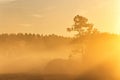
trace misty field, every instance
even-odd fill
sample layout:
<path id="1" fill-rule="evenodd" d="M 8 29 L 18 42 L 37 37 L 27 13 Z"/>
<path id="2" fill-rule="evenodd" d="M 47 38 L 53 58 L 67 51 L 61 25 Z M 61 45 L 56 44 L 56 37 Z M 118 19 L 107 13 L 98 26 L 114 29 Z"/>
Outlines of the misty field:
<path id="1" fill-rule="evenodd" d="M 120 0 L 0 0 L 0 80 L 120 80 Z"/>
<path id="2" fill-rule="evenodd" d="M 80 38 L 68 38 L 60 36 L 52 35 L 45 36 L 41 35 L 27 34 L 13 34 L 7 35 L 9 34 L 4 34 L 0 35 L 0 62 L 1 60 L 0 67 L 0 80 L 109 80 L 107 79 L 112 80 L 119 79 L 119 69 L 120 71 L 119 64 L 120 61 L 119 56 L 120 49 L 119 51 L 120 36 L 106 33 L 102 33 L 94 35 Z"/>

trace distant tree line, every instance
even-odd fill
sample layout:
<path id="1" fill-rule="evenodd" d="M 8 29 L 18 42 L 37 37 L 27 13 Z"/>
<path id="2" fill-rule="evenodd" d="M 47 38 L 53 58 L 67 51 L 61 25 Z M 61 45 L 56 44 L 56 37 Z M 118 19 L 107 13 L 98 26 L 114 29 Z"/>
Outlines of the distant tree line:
<path id="1" fill-rule="evenodd" d="M 40 54 L 40 51 L 45 51 L 54 50 L 60 46 L 65 45 L 67 45 L 71 42 L 72 38 L 60 36 L 53 34 L 49 35 L 35 34 L 28 33 L 22 34 L 24 33 L 13 34 L 15 33 L 11 34 L 5 33 L 4 34 L 0 34 L 0 54 L 23 54 L 27 51 L 30 51 L 32 53 L 33 50 L 33 53 L 37 53 L 39 52 Z"/>
<path id="2" fill-rule="evenodd" d="M 93 24 L 89 23 L 87 18 L 86 18 L 82 16 L 76 15 L 78 16 L 75 16 L 73 20 L 74 20 L 74 25 L 72 27 L 68 28 L 67 27 L 67 31 L 76 31 L 79 33 L 77 34 L 73 37 L 69 37 L 59 36 L 54 34 L 48 35 L 27 33 L 18 33 L 14 34 L 16 33 L 10 34 L 6 33 L 0 34 L 0 53 L 3 53 L 5 51 L 9 52 L 9 48 L 11 50 L 15 50 L 15 49 L 19 51 L 21 50 L 22 51 L 21 49 L 25 50 L 29 49 L 27 50 L 39 51 L 44 49 L 45 51 L 45 49 L 49 50 L 53 49 L 54 51 L 57 47 L 61 46 L 65 46 L 66 49 L 69 49 L 71 46 L 71 49 L 74 51 L 70 51 L 76 54 L 75 52 L 79 53 L 80 52 L 85 52 L 81 50 L 83 49 L 84 46 L 85 46 L 89 46 L 90 48 L 90 46 L 95 44 L 95 42 L 98 43 L 100 43 L 102 40 L 107 41 L 107 40 L 120 38 L 120 36 L 115 34 L 105 33 L 101 32 L 95 28 L 94 29 Z M 82 46 L 83 46 L 82 48 L 81 46 Z M 90 44 L 91 43 L 93 44 Z M 88 47 L 87 48 L 88 50 Z"/>

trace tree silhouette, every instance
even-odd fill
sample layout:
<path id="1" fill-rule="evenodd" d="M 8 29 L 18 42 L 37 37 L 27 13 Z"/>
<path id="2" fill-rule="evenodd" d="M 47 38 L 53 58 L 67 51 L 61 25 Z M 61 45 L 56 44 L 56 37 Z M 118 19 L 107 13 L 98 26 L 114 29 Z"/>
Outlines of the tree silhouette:
<path id="1" fill-rule="evenodd" d="M 85 55 L 86 49 L 85 50 L 86 44 L 86 39 L 87 41 L 89 37 L 88 36 L 96 32 L 97 30 L 93 28 L 93 24 L 89 23 L 87 18 L 82 16 L 76 15 L 73 20 L 74 20 L 74 24 L 71 28 L 67 28 L 68 33 L 69 32 L 73 31 L 77 31 L 78 33 L 76 36 L 78 37 L 78 41 L 80 41 L 80 45 L 77 44 L 75 47 L 74 51 L 76 52 L 71 53 L 73 54 L 68 57 L 72 57 L 77 54 L 82 54 L 80 56 L 84 57 L 86 54 Z M 87 37 L 84 37 L 85 36 Z"/>
<path id="2" fill-rule="evenodd" d="M 92 34 L 94 30 L 96 32 L 98 30 L 94 29 L 93 28 L 93 24 L 89 23 L 88 24 L 88 19 L 85 17 L 77 15 L 77 16 L 74 17 L 74 23 L 73 27 L 69 28 L 67 28 L 68 33 L 69 32 L 73 31 L 77 31 L 78 32 L 77 36 L 84 36 Z"/>

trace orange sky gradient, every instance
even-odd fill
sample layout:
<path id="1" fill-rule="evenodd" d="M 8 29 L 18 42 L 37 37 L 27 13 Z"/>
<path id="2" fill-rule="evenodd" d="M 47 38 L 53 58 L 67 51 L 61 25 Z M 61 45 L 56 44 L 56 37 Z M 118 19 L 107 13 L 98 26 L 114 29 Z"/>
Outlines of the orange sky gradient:
<path id="1" fill-rule="evenodd" d="M 120 11 L 120 4 L 119 6 L 120 0 L 0 0 L 0 33 L 20 33 L 18 32 L 26 33 L 30 33 L 49 34 L 54 34 L 52 33 L 59 35 L 70 36 L 74 33 L 68 33 L 66 30 L 67 27 L 71 27 L 74 23 L 73 20 L 74 16 L 78 14 L 88 18 L 90 20 L 88 21 L 92 23 L 101 31 L 115 33 L 119 33 L 120 31 L 120 15 L 119 17 Z"/>

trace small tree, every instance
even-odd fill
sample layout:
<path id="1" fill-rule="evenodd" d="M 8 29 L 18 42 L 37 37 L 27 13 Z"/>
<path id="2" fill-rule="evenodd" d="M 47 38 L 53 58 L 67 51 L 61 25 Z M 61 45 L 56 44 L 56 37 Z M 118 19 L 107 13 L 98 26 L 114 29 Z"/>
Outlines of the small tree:
<path id="1" fill-rule="evenodd" d="M 74 17 L 74 22 L 75 22 L 73 26 L 74 27 L 68 28 L 67 27 L 67 31 L 71 32 L 72 31 L 77 31 L 78 32 L 77 36 L 83 36 L 92 34 L 94 29 L 93 28 L 93 24 L 89 23 L 88 24 L 88 19 L 85 17 L 77 15 L 77 16 Z"/>
<path id="2" fill-rule="evenodd" d="M 86 41 L 84 37 L 82 36 L 87 36 L 92 34 L 93 32 L 94 34 L 95 29 L 93 29 L 93 24 L 88 23 L 88 19 L 87 18 L 82 16 L 76 15 L 73 20 L 74 20 L 74 24 L 71 28 L 67 28 L 67 31 L 71 32 L 72 31 L 76 31 L 79 33 L 75 36 L 82 38 L 78 40 L 80 40 L 80 45 L 76 44 L 75 46 L 76 46 L 74 50 L 75 52 L 72 51 L 72 55 L 69 56 L 69 58 L 73 57 L 73 55 L 80 54 L 82 55 L 80 56 L 84 57 L 86 54 L 85 55 L 86 51 L 86 42 L 84 41 Z"/>

